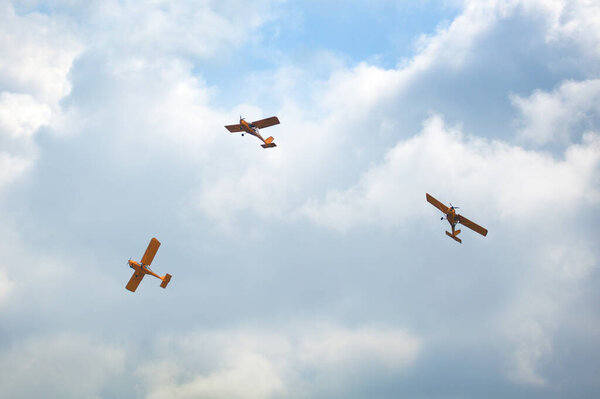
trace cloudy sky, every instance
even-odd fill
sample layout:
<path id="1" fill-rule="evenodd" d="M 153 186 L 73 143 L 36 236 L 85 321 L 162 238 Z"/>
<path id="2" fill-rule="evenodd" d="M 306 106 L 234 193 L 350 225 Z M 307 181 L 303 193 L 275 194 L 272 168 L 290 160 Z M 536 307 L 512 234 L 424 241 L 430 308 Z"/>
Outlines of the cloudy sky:
<path id="1" fill-rule="evenodd" d="M 309 0 L 88 1 L 0 0 L 0 387 L 9 398 L 459 398 L 598 398 L 600 387 L 600 4 L 594 0 L 411 1 Z M 486 238 L 466 229 L 461 246 L 446 237 L 439 212 L 425 201 L 425 192 L 461 207 L 462 214 L 490 229 Z M 132 274 L 125 261 L 140 258 L 151 236 L 163 242 L 152 266 L 157 273 L 174 275 L 166 291 L 157 279 L 145 278 L 135 295 L 123 288 Z M 240 115 L 253 120 L 277 114 L 282 123 L 263 132 L 274 137 L 278 147 L 264 151 L 254 137 L 229 134 L 222 125 L 235 123 Z"/>

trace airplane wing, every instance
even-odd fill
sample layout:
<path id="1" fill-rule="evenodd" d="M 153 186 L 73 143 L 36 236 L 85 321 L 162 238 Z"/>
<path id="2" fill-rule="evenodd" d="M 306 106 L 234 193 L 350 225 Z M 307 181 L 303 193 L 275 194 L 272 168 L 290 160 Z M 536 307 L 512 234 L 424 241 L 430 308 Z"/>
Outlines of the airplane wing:
<path id="1" fill-rule="evenodd" d="M 141 271 L 136 270 L 130 279 L 126 286 L 126 289 L 135 292 L 137 288 L 142 280 L 145 274 Z"/>
<path id="2" fill-rule="evenodd" d="M 461 215 L 457 215 L 458 217 L 458 221 L 459 223 L 484 236 L 486 236 L 488 231 L 488 230 L 471 221 L 465 217 Z"/>
<path id="3" fill-rule="evenodd" d="M 446 214 L 449 212 L 449 208 L 439 201 L 427 193 L 426 194 L 426 200 L 441 211 Z"/>
<path id="4" fill-rule="evenodd" d="M 241 125 L 239 124 L 235 124 L 237 125 L 229 125 L 225 126 L 231 133 L 242 132 L 243 130 Z"/>
<path id="5" fill-rule="evenodd" d="M 150 265 L 158 249 L 159 249 L 160 243 L 156 238 L 152 238 L 142 258 L 141 263 L 145 265 Z"/>
<path id="6" fill-rule="evenodd" d="M 279 124 L 280 122 L 276 116 L 271 117 L 253 122 L 251 123 L 260 129 Z"/>

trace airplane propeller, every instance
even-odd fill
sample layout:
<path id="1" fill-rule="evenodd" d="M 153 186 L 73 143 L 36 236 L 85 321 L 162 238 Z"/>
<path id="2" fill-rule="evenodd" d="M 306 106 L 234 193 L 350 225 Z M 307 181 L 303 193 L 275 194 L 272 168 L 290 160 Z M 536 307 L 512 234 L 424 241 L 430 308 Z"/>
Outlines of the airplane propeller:
<path id="1" fill-rule="evenodd" d="M 453 203 L 450 203 L 452 209 L 460 209 L 460 207 L 456 206 L 456 207 L 451 204 Z"/>
<path id="2" fill-rule="evenodd" d="M 240 114 L 240 121 L 245 120 L 245 118 L 243 118 Z M 244 135 L 244 131 L 242 131 L 241 134 L 242 138 Z"/>

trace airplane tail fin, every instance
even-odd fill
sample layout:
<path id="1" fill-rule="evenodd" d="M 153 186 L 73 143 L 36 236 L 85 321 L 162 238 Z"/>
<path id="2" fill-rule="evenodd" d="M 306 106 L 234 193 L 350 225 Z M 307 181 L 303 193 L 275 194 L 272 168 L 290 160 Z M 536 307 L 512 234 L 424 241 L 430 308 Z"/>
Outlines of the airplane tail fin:
<path id="1" fill-rule="evenodd" d="M 460 230 L 457 230 L 454 235 L 447 231 L 446 232 L 447 235 L 451 238 L 460 243 L 462 243 L 462 240 L 456 236 L 459 232 L 460 234 Z"/>
<path id="2" fill-rule="evenodd" d="M 264 148 L 271 148 L 276 146 L 277 145 L 273 142 L 274 140 L 275 139 L 271 136 L 264 140 L 265 142 L 265 144 L 260 145 Z"/>
<path id="3" fill-rule="evenodd" d="M 167 273 L 162 279 L 163 280 L 160 285 L 162 288 L 166 288 L 171 279 L 172 276 L 171 275 Z"/>

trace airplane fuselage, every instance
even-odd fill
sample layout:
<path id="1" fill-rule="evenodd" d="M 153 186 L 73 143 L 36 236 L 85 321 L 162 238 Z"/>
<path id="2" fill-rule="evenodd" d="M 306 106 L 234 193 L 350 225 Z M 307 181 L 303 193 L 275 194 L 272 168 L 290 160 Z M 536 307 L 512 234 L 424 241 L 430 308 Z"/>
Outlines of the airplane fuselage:
<path id="1" fill-rule="evenodd" d="M 145 274 L 149 274 L 154 276 L 160 279 L 162 279 L 162 278 L 151 270 L 148 266 L 129 259 L 128 263 L 130 267 L 137 271 L 141 271 Z"/>
<path id="2" fill-rule="evenodd" d="M 266 142 L 260 134 L 257 127 L 250 123 L 249 123 L 243 119 L 240 119 L 240 125 L 244 131 L 245 132 L 257 137 L 266 144 Z"/>
<path id="3" fill-rule="evenodd" d="M 453 234 L 454 232 L 455 227 L 458 222 L 455 209 L 451 208 L 449 208 L 449 212 L 446 214 L 446 218 L 451 226 Z"/>
<path id="4" fill-rule="evenodd" d="M 456 226 L 459 222 L 459 215 L 457 215 L 455 209 L 451 206 L 446 213 L 446 218 L 451 227 L 451 232 L 450 234 L 447 230 L 446 232 L 446 236 L 447 235 L 456 241 L 460 243 L 462 242 L 462 240 L 456 236 L 462 231 L 459 229 L 455 229 Z"/>

